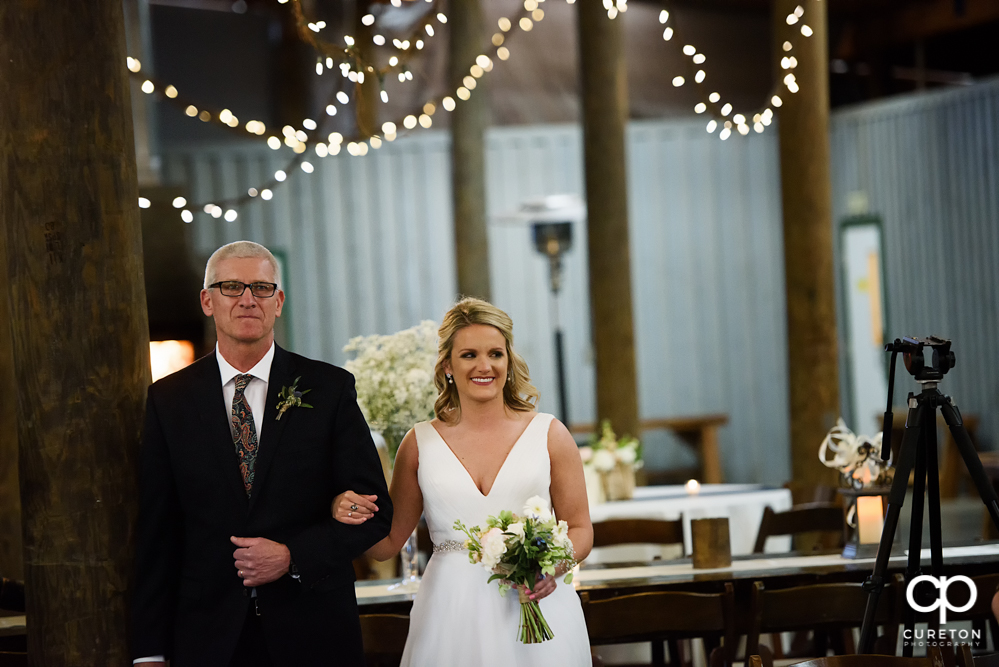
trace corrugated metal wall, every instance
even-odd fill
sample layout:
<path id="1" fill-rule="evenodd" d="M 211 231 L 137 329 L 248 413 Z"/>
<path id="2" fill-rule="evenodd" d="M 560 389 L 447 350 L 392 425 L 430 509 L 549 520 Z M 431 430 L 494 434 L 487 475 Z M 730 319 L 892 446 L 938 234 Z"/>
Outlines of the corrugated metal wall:
<path id="1" fill-rule="evenodd" d="M 964 412 L 981 416 L 980 436 L 984 447 L 994 449 L 999 401 L 999 321 L 999 79 L 968 88 L 915 95 L 839 112 L 832 123 L 834 219 L 846 218 L 851 193 L 865 192 L 870 213 L 882 217 L 888 329 L 885 337 L 938 334 L 953 339 L 958 363 L 941 384 L 941 390 L 952 397 Z M 904 404 L 905 394 L 916 386 L 899 367 L 895 404 Z"/>
<path id="2" fill-rule="evenodd" d="M 702 122 L 634 122 L 629 129 L 630 224 L 641 414 L 648 418 L 727 412 L 732 420 L 720 433 L 726 475 L 733 481 L 783 482 L 789 474 L 783 280 L 776 143 L 772 133 L 724 143 L 705 134 Z M 195 249 L 204 256 L 225 242 L 245 238 L 265 243 L 286 258 L 290 345 L 300 353 L 338 363 L 343 361 L 342 346 L 353 335 L 396 331 L 428 317 L 438 321 L 455 296 L 448 135 L 428 131 L 387 145 L 363 158 L 340 156 L 315 161 L 315 174 L 295 174 L 269 201 L 246 205 L 234 223 L 201 215 L 189 227 Z M 526 357 L 542 396 L 541 409 L 557 410 L 547 262 L 534 251 L 528 227 L 500 222 L 526 201 L 550 194 L 583 194 L 581 134 L 576 126 L 533 128 L 500 128 L 489 131 L 487 165 L 490 248 L 494 301 L 515 320 L 518 349 Z M 186 186 L 191 199 L 202 202 L 240 193 L 284 164 L 267 148 L 200 148 L 170 152 L 164 159 L 168 181 Z M 588 310 L 585 229 L 580 224 L 568 257 L 560 307 L 565 330 L 571 421 L 594 422 L 594 381 Z M 694 458 L 665 433 L 648 434 L 646 455 L 651 469 L 690 462 Z"/>

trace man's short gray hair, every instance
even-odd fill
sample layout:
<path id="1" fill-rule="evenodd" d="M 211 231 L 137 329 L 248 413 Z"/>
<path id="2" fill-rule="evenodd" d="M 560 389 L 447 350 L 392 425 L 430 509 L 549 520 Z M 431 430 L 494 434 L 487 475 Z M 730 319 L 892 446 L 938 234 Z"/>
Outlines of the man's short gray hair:
<path id="1" fill-rule="evenodd" d="M 211 256 L 207 262 L 204 281 L 204 289 L 217 282 L 217 266 L 220 261 L 233 258 L 255 258 L 266 259 L 270 264 L 273 270 L 274 282 L 278 283 L 278 289 L 281 289 L 279 265 L 273 254 L 263 245 L 250 241 L 243 240 L 227 244 L 217 249 Z"/>

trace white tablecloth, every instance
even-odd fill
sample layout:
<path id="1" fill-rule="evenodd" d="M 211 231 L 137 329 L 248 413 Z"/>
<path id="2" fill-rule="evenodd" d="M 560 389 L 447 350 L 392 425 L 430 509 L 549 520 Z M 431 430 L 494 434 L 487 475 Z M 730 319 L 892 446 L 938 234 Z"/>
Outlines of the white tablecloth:
<path id="1" fill-rule="evenodd" d="M 611 519 L 642 518 L 669 520 L 683 519 L 684 527 L 684 555 L 676 547 L 672 552 L 648 545 L 596 548 L 587 560 L 601 562 L 626 560 L 649 561 L 658 555 L 664 558 L 677 557 L 690 554 L 692 549 L 690 519 L 725 517 L 729 519 L 730 543 L 733 555 L 740 555 L 752 553 L 764 509 L 767 505 L 779 512 L 792 508 L 791 491 L 783 488 L 767 488 L 761 485 L 743 484 L 701 485 L 699 494 L 690 495 L 682 485 L 638 487 L 632 500 L 600 503 L 590 507 L 591 521 L 596 522 Z M 791 549 L 790 536 L 769 538 L 766 547 L 766 552 L 785 552 Z"/>

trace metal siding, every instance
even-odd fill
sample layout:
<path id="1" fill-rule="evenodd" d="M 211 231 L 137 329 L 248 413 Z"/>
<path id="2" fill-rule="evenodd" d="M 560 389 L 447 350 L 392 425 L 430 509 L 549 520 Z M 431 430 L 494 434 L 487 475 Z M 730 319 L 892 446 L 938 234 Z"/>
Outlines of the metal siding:
<path id="1" fill-rule="evenodd" d="M 997 120 L 999 81 L 989 81 L 972 87 L 909 96 L 836 113 L 831 124 L 834 153 L 834 209 L 836 222 L 847 216 L 847 198 L 853 190 L 867 191 L 871 212 L 883 218 L 888 325 L 887 336 L 940 334 L 952 338 L 958 363 L 941 384 L 942 391 L 952 396 L 965 413 L 975 413 L 982 419 L 979 434 L 982 448 L 994 449 L 997 426 L 995 407 L 999 401 L 999 382 L 995 370 L 999 364 L 999 352 L 993 342 L 999 308 L 999 202 Z M 895 404 L 903 404 L 905 393 L 915 386 L 910 380 L 900 379 Z"/>
<path id="2" fill-rule="evenodd" d="M 783 263 L 776 139 L 773 133 L 721 142 L 705 133 L 701 121 L 631 123 L 628 133 L 629 206 L 637 360 L 642 417 L 653 418 L 725 412 L 731 421 L 719 434 L 728 479 L 779 484 L 789 476 Z M 342 347 L 352 335 L 394 331 L 427 318 L 438 320 L 455 297 L 449 144 L 446 133 L 422 132 L 356 159 L 343 155 L 314 161 L 315 174 L 297 174 L 275 192 L 274 200 L 245 206 L 234 224 L 199 216 L 190 227 L 194 247 L 205 257 L 222 243 L 243 238 L 258 240 L 287 254 L 292 344 L 305 354 L 342 364 Z M 494 128 L 487 133 L 487 203 L 493 300 L 515 319 L 517 349 L 527 359 L 545 411 L 557 410 L 547 262 L 534 249 L 527 226 L 497 223 L 528 200 L 551 194 L 583 194 L 582 141 L 578 126 Z M 596 421 L 584 221 L 575 231 L 573 248 L 566 257 L 560 312 L 564 330 L 572 422 Z M 166 174 L 188 187 L 193 202 L 234 195 L 281 167 L 279 156 L 266 147 L 178 150 L 166 155 Z M 650 433 L 646 441 L 649 466 L 685 465 L 693 460 L 686 448 L 664 433 Z"/>

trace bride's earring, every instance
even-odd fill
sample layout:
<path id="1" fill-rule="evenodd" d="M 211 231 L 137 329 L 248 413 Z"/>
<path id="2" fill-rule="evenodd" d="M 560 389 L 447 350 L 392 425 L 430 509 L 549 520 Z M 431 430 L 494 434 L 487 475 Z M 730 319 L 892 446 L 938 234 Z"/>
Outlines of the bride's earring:
<path id="1" fill-rule="evenodd" d="M 507 379 L 507 383 L 513 383 L 513 374 L 512 372 L 508 372 Z"/>
<path id="2" fill-rule="evenodd" d="M 450 384 L 453 384 L 453 379 L 451 374 L 450 373 L 446 373 L 447 382 Z"/>

